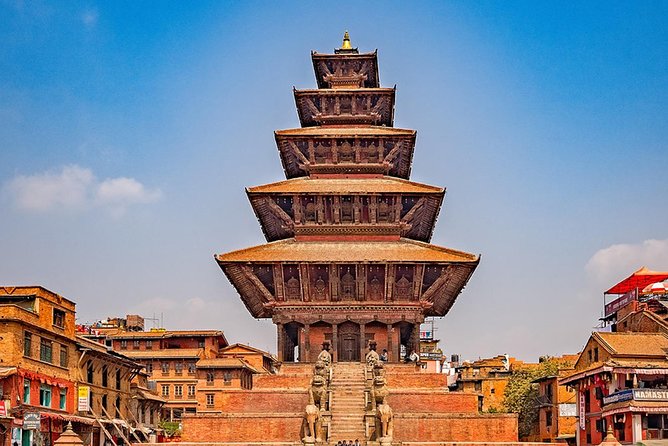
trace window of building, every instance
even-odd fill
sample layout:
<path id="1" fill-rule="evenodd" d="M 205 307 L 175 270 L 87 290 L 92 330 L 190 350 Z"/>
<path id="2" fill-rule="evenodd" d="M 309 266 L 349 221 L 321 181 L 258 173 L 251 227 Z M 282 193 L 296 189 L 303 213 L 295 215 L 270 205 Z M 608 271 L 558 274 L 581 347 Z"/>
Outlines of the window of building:
<path id="1" fill-rule="evenodd" d="M 64 328 L 65 314 L 65 312 L 61 310 L 54 308 L 53 311 L 53 325 L 60 328 Z"/>
<path id="2" fill-rule="evenodd" d="M 30 397 L 31 383 L 30 379 L 24 378 L 23 387 L 23 403 L 28 404 L 30 404 Z"/>
<path id="3" fill-rule="evenodd" d="M 183 394 L 183 386 L 181 385 L 175 385 L 174 388 L 174 396 L 177 398 L 182 398 Z"/>
<path id="4" fill-rule="evenodd" d="M 146 367 L 147 373 L 152 373 L 153 371 L 153 365 L 152 361 L 148 361 L 146 364 Z"/>
<path id="5" fill-rule="evenodd" d="M 162 362 L 161 365 L 161 369 L 163 374 L 169 373 L 169 363 L 167 362 Z"/>
<path id="6" fill-rule="evenodd" d="M 601 433 L 605 433 L 607 429 L 606 422 L 606 418 L 596 419 L 596 430 Z"/>
<path id="7" fill-rule="evenodd" d="M 593 360 L 592 350 L 590 348 L 588 351 L 588 358 L 591 363 Z"/>
<path id="8" fill-rule="evenodd" d="M 213 385 L 214 381 L 214 373 L 212 372 L 207 372 L 206 375 L 206 384 L 209 385 Z"/>
<path id="9" fill-rule="evenodd" d="M 187 388 L 188 392 L 188 397 L 194 397 L 195 395 L 196 390 L 196 386 L 193 384 L 189 384 Z"/>
<path id="10" fill-rule="evenodd" d="M 116 378 L 115 386 L 117 390 L 121 390 L 121 370 L 119 369 L 117 369 L 115 378 Z"/>
<path id="11" fill-rule="evenodd" d="M 585 412 L 588 413 L 591 411 L 591 394 L 589 389 L 585 389 L 584 391 L 585 405 Z"/>
<path id="12" fill-rule="evenodd" d="M 183 367 L 183 363 L 179 362 L 176 362 L 175 365 L 175 374 L 178 375 L 182 375 Z"/>
<path id="13" fill-rule="evenodd" d="M 87 364 L 87 382 L 92 384 L 93 382 L 94 376 L 94 372 L 93 365 L 91 361 L 88 361 Z"/>
<path id="14" fill-rule="evenodd" d="M 206 394 L 206 403 L 207 407 L 212 408 L 214 405 L 214 394 Z"/>
<path id="15" fill-rule="evenodd" d="M 108 369 L 106 365 L 102 367 L 102 385 L 103 387 L 107 387 L 108 385 Z"/>
<path id="16" fill-rule="evenodd" d="M 162 385 L 162 396 L 167 397 L 169 397 L 169 391 L 170 393 L 169 385 Z"/>
<path id="17" fill-rule="evenodd" d="M 190 364 L 189 362 L 187 366 L 188 370 L 188 374 L 190 375 L 194 375 L 196 372 L 196 364 L 192 362 Z"/>
<path id="18" fill-rule="evenodd" d="M 29 357 L 33 356 L 32 355 L 32 334 L 26 331 L 24 334 L 24 356 Z"/>
<path id="19" fill-rule="evenodd" d="M 598 362 L 599 358 L 599 352 L 598 347 L 595 347 L 594 350 L 594 362 Z"/>
<path id="20" fill-rule="evenodd" d="M 224 381 L 225 384 L 227 385 L 231 384 L 232 378 L 232 373 L 229 371 L 225 371 L 223 375 Z"/>
<path id="21" fill-rule="evenodd" d="M 46 407 L 51 407 L 51 386 L 42 384 L 40 387 L 40 405 Z"/>
<path id="22" fill-rule="evenodd" d="M 152 340 L 146 340 L 145 343 L 146 349 L 152 349 L 153 347 L 153 345 Z"/>
<path id="23" fill-rule="evenodd" d="M 52 345 L 52 341 L 42 338 L 40 344 L 40 360 L 45 362 L 52 363 L 53 359 L 52 350 L 53 349 Z"/>
<path id="24" fill-rule="evenodd" d="M 121 400 L 120 396 L 117 396 L 115 400 L 115 407 L 116 413 L 113 415 L 117 417 L 121 417 Z"/>
<path id="25" fill-rule="evenodd" d="M 123 349 L 127 349 L 127 340 L 121 340 L 120 343 L 120 348 Z"/>
<path id="26" fill-rule="evenodd" d="M 482 382 L 478 381 L 477 380 L 474 384 L 474 390 L 477 391 L 482 391 Z"/>
<path id="27" fill-rule="evenodd" d="M 101 399 L 101 403 L 102 409 L 103 407 L 105 411 L 108 411 L 109 407 L 108 406 L 108 398 L 106 394 L 103 394 Z"/>
<path id="28" fill-rule="evenodd" d="M 552 382 L 545 385 L 545 394 L 548 401 L 548 402 L 552 402 L 553 392 Z"/>
<path id="29" fill-rule="evenodd" d="M 62 345 L 60 347 L 60 366 L 63 367 L 68 367 L 68 349 L 66 346 Z"/>
<path id="30" fill-rule="evenodd" d="M 205 346 L 205 341 L 204 339 L 200 339 L 199 341 L 198 339 L 198 348 L 204 348 Z"/>
<path id="31" fill-rule="evenodd" d="M 552 413 L 551 411 L 547 411 L 546 414 L 546 427 L 551 427 L 552 425 Z"/>
<path id="32" fill-rule="evenodd" d="M 60 395 L 59 404 L 59 408 L 62 410 L 66 410 L 67 392 L 67 388 L 61 388 L 59 393 Z"/>
<path id="33" fill-rule="evenodd" d="M 133 343 L 133 348 L 135 349 L 139 349 L 140 347 L 140 340 L 134 340 Z"/>

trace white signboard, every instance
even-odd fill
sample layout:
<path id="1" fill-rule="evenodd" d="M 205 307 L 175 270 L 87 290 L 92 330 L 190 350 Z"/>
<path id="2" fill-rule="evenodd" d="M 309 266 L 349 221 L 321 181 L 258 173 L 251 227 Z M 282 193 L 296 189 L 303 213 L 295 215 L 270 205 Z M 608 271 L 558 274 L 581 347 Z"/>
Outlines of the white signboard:
<path id="1" fill-rule="evenodd" d="M 562 417 L 575 417 L 576 415 L 576 404 L 574 403 L 563 403 L 559 404 L 559 416 Z"/>

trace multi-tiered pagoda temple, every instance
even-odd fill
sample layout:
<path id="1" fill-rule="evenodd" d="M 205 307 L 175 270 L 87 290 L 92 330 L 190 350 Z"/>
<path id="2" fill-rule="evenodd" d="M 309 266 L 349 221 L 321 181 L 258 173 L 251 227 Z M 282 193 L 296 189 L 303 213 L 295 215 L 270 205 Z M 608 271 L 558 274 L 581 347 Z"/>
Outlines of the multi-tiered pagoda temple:
<path id="1" fill-rule="evenodd" d="M 346 32 L 342 47 L 329 54 L 311 53 L 318 89 L 293 90 L 301 128 L 275 131 L 275 137 L 287 181 L 247 188 L 247 194 L 269 243 L 216 256 L 217 261 L 255 318 L 272 318 L 278 330 L 278 356 L 281 361 L 314 362 L 324 342 L 331 344 L 334 361 L 361 361 L 369 341 L 375 342 L 378 350 L 388 349 L 390 362 L 399 361 L 402 352 L 419 351 L 419 326 L 426 316 L 443 316 L 449 311 L 478 264 L 479 256 L 429 244 L 445 192 L 443 188 L 408 181 L 417 132 L 393 127 L 396 88 L 381 88 L 378 73 L 377 52 L 363 53 L 352 47 Z"/>

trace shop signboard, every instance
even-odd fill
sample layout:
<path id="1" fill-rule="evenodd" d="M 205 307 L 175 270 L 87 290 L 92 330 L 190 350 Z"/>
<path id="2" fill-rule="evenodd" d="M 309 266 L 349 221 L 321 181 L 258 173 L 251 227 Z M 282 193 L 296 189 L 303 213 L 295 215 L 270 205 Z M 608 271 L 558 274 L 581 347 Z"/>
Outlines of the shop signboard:
<path id="1" fill-rule="evenodd" d="M 26 412 L 23 417 L 23 424 L 22 428 L 25 430 L 40 430 L 40 422 L 41 418 L 40 413 L 36 412 Z"/>
<path id="2" fill-rule="evenodd" d="M 90 410 L 90 404 L 89 406 L 90 396 L 90 386 L 78 386 L 78 411 L 81 412 L 86 412 Z"/>
<path id="3" fill-rule="evenodd" d="M 605 305 L 605 317 L 607 317 L 617 312 L 617 311 L 636 299 L 636 290 L 632 290 L 627 293 L 609 303 Z"/>
<path id="4" fill-rule="evenodd" d="M 579 426 L 580 430 L 585 430 L 586 426 L 585 405 L 585 395 L 583 390 L 579 394 L 579 405 L 578 410 L 579 422 Z"/>

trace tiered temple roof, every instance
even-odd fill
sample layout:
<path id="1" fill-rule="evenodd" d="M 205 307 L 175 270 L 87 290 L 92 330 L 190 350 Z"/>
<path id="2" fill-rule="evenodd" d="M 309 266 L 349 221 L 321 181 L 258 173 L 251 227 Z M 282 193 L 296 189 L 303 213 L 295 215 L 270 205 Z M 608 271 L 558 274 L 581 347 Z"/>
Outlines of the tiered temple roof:
<path id="1" fill-rule="evenodd" d="M 331 54 L 311 53 L 318 89 L 293 90 L 301 128 L 275 131 L 275 138 L 287 180 L 248 188 L 247 193 L 266 238 L 271 243 L 214 256 L 254 317 L 271 317 L 279 326 L 279 357 L 282 349 L 303 341 L 297 331 L 282 332 L 282 325 L 295 323 L 316 329 L 318 323 L 330 324 L 334 332 L 321 334 L 336 342 L 336 326 L 346 321 L 357 320 L 364 339 L 364 326 L 372 320 L 387 323 L 388 338 L 396 337 L 395 344 L 388 340 L 387 346 L 419 342 L 419 324 L 427 316 L 444 316 L 449 310 L 479 263 L 479 256 L 429 244 L 445 193 L 444 188 L 408 181 L 416 138 L 415 130 L 393 128 L 396 88 L 380 88 L 377 52 L 363 53 L 352 47 L 346 33 L 343 46 Z M 402 329 L 394 335 L 393 324 Z M 411 324 L 410 334 L 402 324 Z M 308 358 L 309 340 L 305 344 Z"/>

